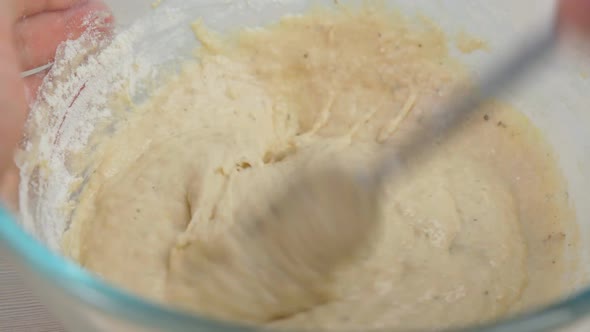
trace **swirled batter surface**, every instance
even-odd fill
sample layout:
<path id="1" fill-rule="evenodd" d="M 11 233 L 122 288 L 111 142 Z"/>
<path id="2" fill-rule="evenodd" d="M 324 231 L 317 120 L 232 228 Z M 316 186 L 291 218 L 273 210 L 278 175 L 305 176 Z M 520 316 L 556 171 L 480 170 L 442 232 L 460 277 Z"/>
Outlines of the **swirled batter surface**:
<path id="1" fill-rule="evenodd" d="M 370 328 L 436 328 L 482 322 L 547 302 L 560 295 L 563 266 L 561 255 L 568 238 L 563 225 L 570 220 L 563 182 L 549 148 L 526 117 L 502 103 L 491 103 L 478 112 L 451 140 L 439 145 L 428 159 L 415 165 L 381 196 L 383 224 L 369 256 L 336 272 L 327 288 L 322 303 L 285 317 L 270 297 L 251 304 L 248 312 L 233 310 L 242 301 L 252 301 L 247 289 L 255 289 L 256 280 L 241 280 L 233 274 L 212 274 L 191 264 L 205 255 L 198 243 L 223 243 L 225 234 L 248 215 L 252 200 L 269 201 L 299 166 L 321 165 L 340 158 L 355 166 L 369 165 L 384 145 L 394 144 L 411 133 L 447 94 L 450 86 L 465 77 L 463 67 L 449 57 L 445 35 L 429 22 L 408 20 L 380 8 L 326 12 L 286 18 L 274 26 L 221 38 L 195 23 L 195 30 L 203 45 L 197 62 L 189 63 L 122 124 L 115 136 L 104 142 L 94 173 L 85 187 L 71 227 L 64 239 L 64 250 L 82 265 L 114 283 L 150 299 L 208 315 L 258 324 L 310 328 L 366 330 Z M 223 258 L 227 264 L 237 264 L 240 256 L 231 251 Z M 285 287 L 280 279 L 267 281 L 270 287 Z M 224 281 L 207 280 L 214 275 Z"/>

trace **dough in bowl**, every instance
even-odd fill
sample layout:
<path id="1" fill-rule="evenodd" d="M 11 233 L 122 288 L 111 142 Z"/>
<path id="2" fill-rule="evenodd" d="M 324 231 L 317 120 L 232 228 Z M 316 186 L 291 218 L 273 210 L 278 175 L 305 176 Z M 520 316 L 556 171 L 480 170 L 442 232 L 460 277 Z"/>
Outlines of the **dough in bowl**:
<path id="1" fill-rule="evenodd" d="M 367 330 L 371 328 L 439 328 L 486 322 L 549 302 L 561 295 L 565 263 L 561 260 L 572 215 L 567 205 L 566 188 L 551 151 L 542 136 L 522 114 L 501 102 L 491 102 L 476 113 L 450 140 L 436 146 L 433 155 L 398 176 L 396 185 L 387 186 L 381 199 L 381 226 L 368 254 L 334 272 L 329 282 L 309 285 L 323 295 L 318 304 L 287 314 L 279 309 L 289 305 L 262 291 L 252 300 L 261 280 L 243 279 L 233 269 L 244 259 L 238 249 L 209 257 L 214 270 L 198 269 L 186 262 L 200 261 L 204 246 L 250 245 L 230 243 L 225 235 L 251 214 L 251 207 L 271 201 L 299 167 L 322 166 L 339 159 L 352 167 L 368 167 L 386 148 L 411 134 L 448 94 L 450 88 L 467 77 L 465 68 L 450 56 L 446 36 L 433 24 L 421 19 L 407 19 L 380 6 L 352 9 L 319 10 L 305 15 L 287 17 L 272 26 L 220 36 L 198 23 L 193 27 L 202 45 L 196 60 L 185 64 L 181 72 L 162 83 L 152 97 L 129 113 L 112 137 L 105 138 L 92 162 L 94 172 L 83 188 L 71 225 L 63 240 L 63 249 L 70 257 L 105 279 L 146 298 L 204 315 L 252 324 L 328 330 Z M 289 287 L 279 278 L 264 281 L 268 287 Z M 293 292 L 293 302 L 304 303 L 306 292 Z"/>

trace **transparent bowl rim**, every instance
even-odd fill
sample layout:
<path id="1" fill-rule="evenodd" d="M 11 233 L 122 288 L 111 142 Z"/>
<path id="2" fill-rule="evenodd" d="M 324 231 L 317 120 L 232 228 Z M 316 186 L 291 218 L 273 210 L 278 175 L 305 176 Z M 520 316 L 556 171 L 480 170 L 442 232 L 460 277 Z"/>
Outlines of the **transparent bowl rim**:
<path id="1" fill-rule="evenodd" d="M 102 313 L 125 321 L 168 331 L 193 331 L 196 327 L 211 331 L 250 331 L 256 329 L 201 317 L 172 309 L 141 299 L 103 281 L 75 263 L 51 250 L 25 231 L 8 212 L 0 206 L 0 247 L 3 246 L 24 269 L 42 277 L 61 291 Z M 573 296 L 541 309 L 487 325 L 471 327 L 453 331 L 467 331 L 498 332 L 509 331 L 528 332 L 549 331 L 573 323 L 590 312 L 590 288 L 587 288 Z"/>

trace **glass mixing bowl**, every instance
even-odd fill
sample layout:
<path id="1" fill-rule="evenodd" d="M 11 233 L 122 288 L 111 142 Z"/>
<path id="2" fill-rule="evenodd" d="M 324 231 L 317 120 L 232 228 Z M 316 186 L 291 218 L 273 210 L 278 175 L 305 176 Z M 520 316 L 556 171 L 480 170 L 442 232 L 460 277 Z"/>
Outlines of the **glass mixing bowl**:
<path id="1" fill-rule="evenodd" d="M 579 246 L 567 252 L 565 259 L 579 259 L 578 268 L 569 272 L 560 282 L 573 290 L 556 303 L 503 321 L 465 329 L 471 331 L 555 331 L 590 318 L 590 228 L 590 205 L 586 202 L 590 194 L 590 124 L 590 98 L 587 93 L 590 89 L 590 62 L 571 53 L 562 52 L 549 59 L 538 73 L 535 80 L 523 87 L 509 92 L 504 98 L 529 117 L 545 134 L 557 153 L 560 166 L 568 182 L 571 204 L 575 209 L 579 226 Z M 169 309 L 133 296 L 100 280 L 74 263 L 59 255 L 55 240 L 50 233 L 57 232 L 58 237 L 64 230 L 68 220 L 48 228 L 44 223 L 53 206 L 35 208 L 34 204 L 42 204 L 49 194 L 29 191 L 23 207 L 32 217 L 32 223 L 22 223 L 0 208 L 0 243 L 12 263 L 19 268 L 24 278 L 70 331 L 246 331 L 252 329 L 212 320 Z M 181 60 L 189 57 L 197 45 L 188 24 L 198 17 L 215 29 L 223 30 L 264 25 L 286 14 L 303 12 L 313 4 L 322 3 L 330 5 L 333 1 L 278 0 L 221 1 L 213 0 L 165 0 L 154 10 L 150 1 L 142 0 L 113 1 L 110 2 L 122 32 L 133 28 L 132 22 L 141 17 L 150 18 L 153 22 L 137 41 L 127 46 L 131 50 L 129 56 L 149 58 L 152 67 L 172 68 Z M 539 22 L 549 22 L 554 4 L 551 0 L 523 1 L 501 0 L 451 0 L 423 1 L 387 1 L 409 13 L 420 12 L 433 19 L 450 35 L 464 30 L 487 41 L 492 52 L 478 52 L 468 55 L 457 54 L 476 75 L 493 54 L 501 52 L 508 42 Z M 26 188 L 34 185 L 57 186 L 57 182 L 45 183 L 37 177 L 22 185 Z M 145 96 L 145 90 L 137 89 L 132 97 L 138 101 Z M 582 325 L 579 331 L 588 331 L 590 325 Z"/>

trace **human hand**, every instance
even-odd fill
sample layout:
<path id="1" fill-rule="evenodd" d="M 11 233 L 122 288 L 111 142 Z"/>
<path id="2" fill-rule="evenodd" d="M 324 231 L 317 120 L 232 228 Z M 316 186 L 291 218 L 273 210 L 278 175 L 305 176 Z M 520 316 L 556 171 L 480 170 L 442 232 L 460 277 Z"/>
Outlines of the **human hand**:
<path id="1" fill-rule="evenodd" d="M 16 169 L 13 164 L 14 150 L 22 136 L 23 125 L 27 116 L 28 102 L 33 100 L 45 73 L 41 73 L 24 79 L 20 77 L 21 72 L 39 67 L 52 61 L 59 44 L 65 40 L 78 38 L 86 28 L 84 22 L 91 13 L 106 12 L 107 8 L 101 0 L 0 0 L 0 199 L 14 204 L 18 179 Z"/>

